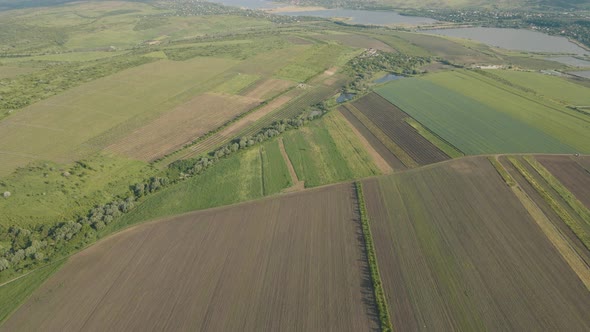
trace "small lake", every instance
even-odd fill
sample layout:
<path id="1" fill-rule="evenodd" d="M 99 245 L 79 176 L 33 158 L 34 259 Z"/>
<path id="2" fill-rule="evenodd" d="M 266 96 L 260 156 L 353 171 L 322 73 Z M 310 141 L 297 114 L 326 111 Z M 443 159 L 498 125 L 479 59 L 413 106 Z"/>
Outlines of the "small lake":
<path id="1" fill-rule="evenodd" d="M 583 68 L 586 67 L 590 67 L 590 61 L 584 60 L 569 56 L 565 56 L 561 57 L 549 57 L 545 59 L 558 62 L 565 64 L 569 66 L 579 67 Z"/>
<path id="2" fill-rule="evenodd" d="M 577 72 L 570 72 L 570 74 L 571 74 L 582 77 L 590 79 L 590 71 L 579 71 Z"/>
<path id="3" fill-rule="evenodd" d="M 373 81 L 373 83 L 377 83 L 378 84 L 401 79 L 405 77 L 403 76 L 397 75 L 389 73 L 382 77 Z"/>
<path id="4" fill-rule="evenodd" d="M 590 53 L 577 45 L 571 42 L 566 37 L 552 36 L 539 32 L 522 29 L 488 28 L 462 28 L 446 29 L 424 30 L 422 32 L 452 37 L 464 38 L 473 40 L 493 46 L 511 50 L 546 53 L 562 53 L 582 55 Z"/>
<path id="5" fill-rule="evenodd" d="M 342 103 L 348 101 L 352 99 L 357 95 L 353 93 L 341 93 L 336 100 L 338 103 Z"/>
<path id="6" fill-rule="evenodd" d="M 346 18 L 346 23 L 368 25 L 381 25 L 404 24 L 416 25 L 437 23 L 437 21 L 433 19 L 427 18 L 401 15 L 395 12 L 387 11 L 350 10 L 348 9 L 328 9 L 324 10 L 295 12 L 283 12 L 278 14 L 293 16 L 309 16 L 327 18 Z"/>

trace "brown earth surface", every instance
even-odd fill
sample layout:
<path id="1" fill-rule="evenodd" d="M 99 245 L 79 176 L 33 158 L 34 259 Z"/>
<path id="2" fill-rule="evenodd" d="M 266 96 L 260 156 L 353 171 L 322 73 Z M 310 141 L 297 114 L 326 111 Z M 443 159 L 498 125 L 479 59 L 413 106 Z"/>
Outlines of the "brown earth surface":
<path id="1" fill-rule="evenodd" d="M 422 136 L 410 125 L 404 120 L 410 116 L 380 96 L 375 93 L 370 94 L 353 102 L 353 105 L 364 114 L 391 139 L 405 151 L 414 160 L 421 165 L 425 165 L 450 159 L 451 158 Z"/>
<path id="2" fill-rule="evenodd" d="M 367 206 L 382 279 L 394 328 L 401 331 L 501 330 L 524 331 L 586 331 L 590 329 L 590 293 L 503 181 L 487 159 L 480 157 L 459 159 L 428 167 L 364 181 Z"/>
<path id="3" fill-rule="evenodd" d="M 160 330 L 211 331 L 368 331 L 378 329 L 378 325 L 353 188 L 349 183 L 310 190 L 228 207 L 201 211 L 138 226 L 108 238 L 70 258 L 60 271 L 49 279 L 0 327 L 0 331 L 151 331 Z"/>
<path id="4" fill-rule="evenodd" d="M 570 245 L 584 261 L 590 267 L 590 252 L 572 230 L 561 218 L 548 203 L 526 179 L 511 163 L 505 155 L 498 158 L 502 165 L 525 193 L 539 208 L 543 213 L 559 231 L 562 234 L 567 238 Z M 537 175 L 536 179 L 550 192 L 551 192 L 548 184 L 537 174 L 533 172 L 529 172 L 532 176 Z M 567 203 L 562 200 L 557 193 L 553 192 L 553 198 L 564 207 Z M 525 167 L 528 164 L 522 158 L 518 158 Z"/>
<path id="5" fill-rule="evenodd" d="M 208 93 L 196 97 L 173 110 L 168 112 L 146 125 L 134 131 L 121 140 L 108 147 L 107 150 L 133 158 L 148 161 L 154 160 L 182 147 L 183 145 L 216 128 L 235 117 L 259 104 L 260 100 L 252 98 Z"/>
<path id="6" fill-rule="evenodd" d="M 580 157 L 560 156 L 554 156 L 544 155 L 534 157 L 548 170 L 571 192 L 575 195 L 577 199 L 590 209 L 590 172 L 579 163 L 577 161 Z"/>

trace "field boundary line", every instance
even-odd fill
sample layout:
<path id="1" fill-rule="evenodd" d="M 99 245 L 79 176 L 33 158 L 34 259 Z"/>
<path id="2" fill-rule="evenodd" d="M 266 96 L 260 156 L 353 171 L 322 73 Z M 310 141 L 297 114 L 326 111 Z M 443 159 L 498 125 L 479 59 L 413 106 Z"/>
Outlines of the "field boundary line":
<path id="1" fill-rule="evenodd" d="M 520 202 L 553 246 L 559 253 L 589 291 L 590 291 L 590 268 L 580 256 L 565 237 L 561 231 L 555 226 L 540 208 L 526 193 L 507 171 L 502 164 L 498 161 L 497 156 L 489 157 L 490 162 L 504 181 L 510 188 Z"/>
<path id="2" fill-rule="evenodd" d="M 361 227 L 365 244 L 368 263 L 370 270 L 375 300 L 377 306 L 378 314 L 382 331 L 387 332 L 393 331 L 393 326 L 389 314 L 387 302 L 383 288 L 378 266 L 376 250 L 373 241 L 369 223 L 369 219 L 362 188 L 362 183 L 357 180 L 354 184 L 361 222 Z"/>

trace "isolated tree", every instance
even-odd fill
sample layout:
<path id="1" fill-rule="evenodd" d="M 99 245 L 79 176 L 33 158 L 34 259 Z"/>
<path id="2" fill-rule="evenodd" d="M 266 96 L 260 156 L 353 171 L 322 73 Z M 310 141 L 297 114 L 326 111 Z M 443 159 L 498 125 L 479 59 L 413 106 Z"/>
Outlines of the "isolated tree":
<path id="1" fill-rule="evenodd" d="M 0 258 L 0 272 L 6 270 L 10 267 L 10 265 L 7 259 L 3 258 Z"/>

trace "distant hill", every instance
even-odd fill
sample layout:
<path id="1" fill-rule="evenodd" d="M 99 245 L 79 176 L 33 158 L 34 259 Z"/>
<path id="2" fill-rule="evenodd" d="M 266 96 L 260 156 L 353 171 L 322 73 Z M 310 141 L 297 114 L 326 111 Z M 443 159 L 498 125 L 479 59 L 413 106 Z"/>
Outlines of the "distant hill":
<path id="1" fill-rule="evenodd" d="M 508 9 L 590 9 L 590 3 L 586 0 L 275 0 L 277 1 L 303 5 L 307 4 L 320 5 L 328 7 L 350 7 L 377 8 L 382 7 L 405 8 L 423 9 L 428 8 L 469 8 Z"/>
<path id="2" fill-rule="evenodd" d="M 80 2 L 80 0 L 0 0 L 0 11 L 15 9 L 19 9 L 37 7 L 45 7 L 64 4 L 72 2 Z M 150 2 L 150 0 L 127 0 L 125 1 L 140 2 Z M 96 1 L 102 1 L 98 0 Z"/>

